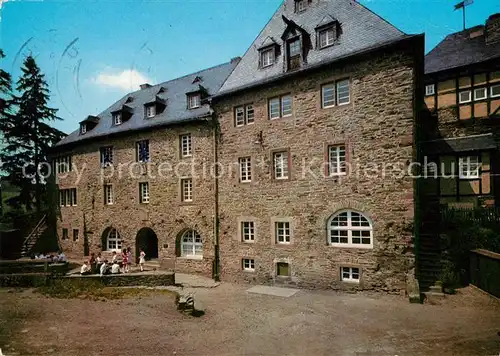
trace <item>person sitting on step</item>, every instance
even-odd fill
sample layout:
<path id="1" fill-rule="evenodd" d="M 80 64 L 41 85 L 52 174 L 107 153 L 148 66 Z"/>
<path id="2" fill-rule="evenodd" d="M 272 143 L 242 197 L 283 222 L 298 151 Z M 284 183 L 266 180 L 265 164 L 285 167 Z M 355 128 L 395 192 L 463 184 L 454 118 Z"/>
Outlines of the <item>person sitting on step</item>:
<path id="1" fill-rule="evenodd" d="M 83 265 L 82 265 L 80 274 L 83 275 L 90 275 L 91 273 L 91 268 L 88 261 L 84 261 Z"/>
<path id="2" fill-rule="evenodd" d="M 108 264 L 108 260 L 104 260 L 100 266 L 100 276 L 106 275 L 110 273 L 110 269 Z"/>
<path id="3" fill-rule="evenodd" d="M 116 261 L 112 264 L 111 269 L 111 274 L 120 274 L 120 266 Z"/>

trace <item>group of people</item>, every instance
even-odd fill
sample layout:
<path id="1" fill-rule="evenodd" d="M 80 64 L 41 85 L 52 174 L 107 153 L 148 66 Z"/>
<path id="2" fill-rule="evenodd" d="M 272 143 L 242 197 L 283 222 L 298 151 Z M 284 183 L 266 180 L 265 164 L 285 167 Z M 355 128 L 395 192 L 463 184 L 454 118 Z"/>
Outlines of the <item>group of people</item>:
<path id="1" fill-rule="evenodd" d="M 39 253 L 41 254 L 34 253 L 31 258 L 32 259 L 37 259 L 49 260 L 53 263 L 63 263 L 67 262 L 66 256 L 65 255 L 62 251 L 58 251 L 57 254 L 49 254 Z"/>
<path id="2" fill-rule="evenodd" d="M 99 273 L 101 276 L 109 274 L 129 273 L 132 265 L 133 258 L 131 249 L 130 247 L 123 250 L 121 254 L 121 268 L 117 252 L 113 250 L 111 261 L 103 258 L 100 252 L 95 257 L 95 253 L 91 253 L 90 258 L 84 261 L 80 271 L 80 275 L 89 275 L 95 273 Z M 139 258 L 139 264 L 141 272 L 144 270 L 145 258 L 145 252 L 141 248 Z"/>

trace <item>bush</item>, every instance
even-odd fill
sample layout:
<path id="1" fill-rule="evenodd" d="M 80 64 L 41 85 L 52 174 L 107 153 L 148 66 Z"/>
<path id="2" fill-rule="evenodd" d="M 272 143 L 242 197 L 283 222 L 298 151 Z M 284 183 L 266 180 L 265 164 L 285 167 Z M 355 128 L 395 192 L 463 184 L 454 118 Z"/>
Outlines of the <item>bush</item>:
<path id="1" fill-rule="evenodd" d="M 459 284 L 467 284 L 469 277 L 469 265 L 470 251 L 476 249 L 484 249 L 496 252 L 500 252 L 500 239 L 497 231 L 500 231 L 500 215 L 497 219 L 497 209 L 476 209 L 474 210 L 448 210 L 443 214 L 441 228 L 442 246 L 444 262 L 441 278 L 444 286 L 455 286 Z"/>

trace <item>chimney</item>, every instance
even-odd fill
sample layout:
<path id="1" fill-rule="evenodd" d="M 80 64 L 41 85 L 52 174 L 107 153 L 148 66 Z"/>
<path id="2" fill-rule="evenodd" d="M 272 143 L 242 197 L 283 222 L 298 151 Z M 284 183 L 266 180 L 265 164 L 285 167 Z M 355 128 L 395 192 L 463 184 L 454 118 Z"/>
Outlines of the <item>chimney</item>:
<path id="1" fill-rule="evenodd" d="M 232 58 L 230 62 L 231 64 L 235 63 L 239 63 L 239 62 L 241 59 L 241 57 L 237 56 L 239 57 L 236 57 Z"/>
<path id="2" fill-rule="evenodd" d="M 500 42 L 500 13 L 497 13 L 492 15 L 487 19 L 485 28 L 486 40 L 486 44 L 489 45 Z"/>
<path id="3" fill-rule="evenodd" d="M 147 88 L 149 88 L 152 86 L 148 83 L 145 83 L 140 85 L 140 89 L 143 90 Z"/>

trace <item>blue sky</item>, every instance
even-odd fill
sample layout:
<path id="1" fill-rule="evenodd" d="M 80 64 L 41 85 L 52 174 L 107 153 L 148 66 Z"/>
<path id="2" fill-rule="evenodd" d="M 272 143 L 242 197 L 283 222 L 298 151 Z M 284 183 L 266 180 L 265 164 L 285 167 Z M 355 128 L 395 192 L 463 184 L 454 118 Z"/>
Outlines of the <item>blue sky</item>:
<path id="1" fill-rule="evenodd" d="M 77 128 L 77 123 L 90 114 L 96 115 L 127 93 L 138 89 L 138 84 L 148 81 L 153 84 L 168 80 L 228 61 L 232 58 L 243 54 L 283 0 L 222 0 L 147 1 L 21 1 L 3 0 L 1 11 L 0 46 L 8 56 L 1 63 L 2 67 L 18 78 L 23 58 L 29 53 L 33 53 L 46 76 L 51 92 L 51 106 L 59 109 L 58 115 L 65 120 L 57 124 L 58 128 L 68 133 Z M 426 33 L 426 51 L 430 50 L 448 34 L 462 29 L 462 11 L 453 11 L 453 5 L 459 0 L 361 0 L 360 2 L 406 33 Z M 467 10 L 467 27 L 483 23 L 489 15 L 500 11 L 500 0 L 477 0 Z"/>

